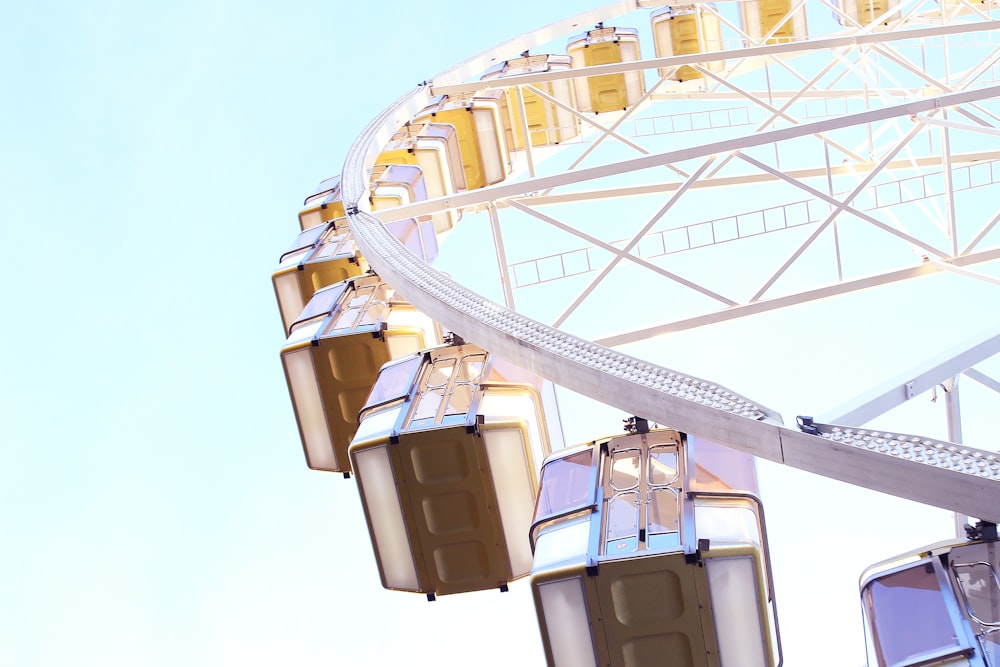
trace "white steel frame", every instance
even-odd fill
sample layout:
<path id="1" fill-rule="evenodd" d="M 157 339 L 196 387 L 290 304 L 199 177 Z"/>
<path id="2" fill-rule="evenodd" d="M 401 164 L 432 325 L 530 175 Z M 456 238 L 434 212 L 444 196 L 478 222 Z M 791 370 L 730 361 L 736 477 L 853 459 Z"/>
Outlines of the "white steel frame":
<path id="1" fill-rule="evenodd" d="M 342 187 L 352 230 L 370 265 L 414 304 L 447 327 L 565 387 L 608 404 L 768 459 L 857 485 L 993 521 L 1000 521 L 1000 458 L 992 452 L 919 438 L 850 431 L 819 425 L 813 434 L 782 425 L 778 415 L 718 386 L 622 354 L 610 348 L 662 334 L 945 271 L 998 285 L 1000 280 L 971 268 L 1000 259 L 1000 246 L 985 246 L 984 240 L 1000 219 L 1000 210 L 988 212 L 974 237 L 962 245 L 956 219 L 957 170 L 1000 161 L 1000 85 L 982 77 L 1000 60 L 1000 42 L 970 70 L 953 73 L 946 58 L 944 76 L 934 76 L 901 52 L 914 43 L 986 35 L 1000 26 L 986 11 L 963 2 L 941 9 L 929 3 L 902 3 L 893 11 L 889 26 L 856 26 L 839 36 L 773 45 L 755 45 L 717 52 L 470 82 L 490 61 L 540 45 L 572 26 L 609 19 L 636 8 L 634 3 L 620 2 L 524 36 L 459 65 L 399 99 L 374 120 L 357 139 L 343 166 Z M 526 177 L 380 212 L 377 218 L 367 212 L 367 170 L 385 139 L 436 94 L 453 94 L 509 86 L 519 101 L 524 87 L 573 113 L 596 139 L 571 168 L 560 174 L 538 175 L 539 153 L 528 144 L 524 152 Z M 454 208 L 489 211 L 508 303 L 513 304 L 518 286 L 511 278 L 501 228 L 503 210 L 519 211 L 612 255 L 548 326 L 483 298 L 407 254 L 379 223 Z M 808 236 L 747 294 L 726 294 L 632 252 L 682 196 L 697 189 L 762 182 L 785 184 L 827 208 Z M 697 292 L 718 304 L 718 309 L 635 331 L 607 332 L 588 341 L 558 330 L 623 260 Z M 651 151 L 622 130 L 652 99 L 741 100 L 763 116 L 755 130 L 743 136 L 665 151 Z M 837 282 L 804 286 L 793 293 L 777 293 L 773 286 L 826 229 L 833 231 L 843 215 L 868 224 L 913 249 L 911 263 L 891 265 L 872 275 L 845 276 L 841 266 L 845 249 L 836 243 Z M 605 124 L 603 118 L 578 113 L 541 91 L 535 84 L 572 77 L 684 66 L 696 68 L 707 77 L 696 85 L 666 86 L 662 77 L 636 106 Z M 909 380 L 880 386 L 831 415 L 853 427 L 888 409 L 917 389 L 945 384 L 954 392 L 961 373 L 997 391 L 999 383 L 971 367 L 1000 351 L 1000 331 L 914 369 Z M 645 195 L 667 193 L 667 202 L 634 233 L 618 243 L 582 231 L 545 211 L 553 204 Z M 934 212 L 919 196 L 910 200 L 930 217 L 942 212 L 938 233 L 945 242 L 909 228 L 888 206 L 863 207 L 855 201 L 893 183 L 902 194 L 908 179 L 895 177 L 896 171 L 923 173 L 938 168 L 944 181 L 943 211 Z M 806 100 L 852 100 L 865 108 L 812 121 L 795 106 Z M 661 167 L 665 181 L 633 187 L 600 188 L 602 178 Z M 583 167 L 599 145 L 615 140 L 643 155 Z M 819 162 L 803 167 L 781 151 L 805 138 L 817 138 Z M 767 86 L 758 90 L 736 85 L 735 71 L 763 70 Z M 831 61 L 803 74 L 797 58 L 827 50 Z M 951 150 L 956 137 L 971 134 L 982 138 L 976 150 Z M 852 148 L 837 132 L 862 128 L 866 140 Z M 780 77 L 799 81 L 797 89 L 771 86 L 771 68 Z M 725 59 L 727 70 L 719 75 L 699 64 Z M 834 182 L 855 175 L 847 192 L 835 192 Z M 590 183 L 598 187 L 567 192 L 566 186 Z M 916 145 L 931 133 L 931 151 Z M 762 147 L 773 148 L 773 159 L 761 158 Z M 859 80 L 856 88 L 842 85 L 849 76 Z"/>

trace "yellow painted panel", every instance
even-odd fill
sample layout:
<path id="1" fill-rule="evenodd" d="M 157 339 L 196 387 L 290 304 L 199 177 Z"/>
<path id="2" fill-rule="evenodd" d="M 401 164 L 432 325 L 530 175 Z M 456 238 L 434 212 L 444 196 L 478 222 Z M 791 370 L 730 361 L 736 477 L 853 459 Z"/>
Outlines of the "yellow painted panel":
<path id="1" fill-rule="evenodd" d="M 780 25 L 767 43 L 771 44 L 785 42 L 794 37 L 794 21 L 790 18 L 782 22 L 782 20 L 791 8 L 791 0 L 759 0 L 760 26 L 762 35 L 769 33 L 776 25 Z"/>
<path id="2" fill-rule="evenodd" d="M 357 429 L 357 416 L 364 403 L 382 365 L 389 360 L 388 348 L 382 340 L 374 337 L 368 332 L 348 335 L 320 338 L 320 346 L 312 348 L 323 402 L 338 460 L 344 462 L 344 472 L 349 470 L 348 448 Z"/>
<path id="3" fill-rule="evenodd" d="M 702 52 L 702 47 L 700 42 L 699 19 L 697 12 L 679 16 L 670 21 L 671 37 L 675 56 Z M 678 80 L 684 81 L 703 77 L 702 73 L 688 66 L 680 67 L 675 75 Z"/>
<path id="4" fill-rule="evenodd" d="M 624 74 L 611 74 L 588 77 L 588 86 L 594 111 L 598 113 L 624 109 L 628 106 L 628 100 Z M 604 42 L 591 45 L 584 50 L 585 65 L 590 66 L 617 63 L 621 63 L 622 59 L 620 46 L 614 42 Z"/>
<path id="5" fill-rule="evenodd" d="M 460 585 L 465 584 L 477 585 L 488 578 L 491 570 L 490 555 L 487 551 L 484 544 L 480 542 L 465 542 L 461 543 L 444 545 L 434 549 L 434 561 L 438 576 L 444 584 Z"/>
<path id="6" fill-rule="evenodd" d="M 319 224 L 331 221 L 346 215 L 342 200 L 337 199 L 329 203 L 314 205 L 302 209 L 299 214 L 300 227 L 303 231 Z"/>
<path id="7" fill-rule="evenodd" d="M 683 596 L 683 588 L 676 572 L 665 570 L 624 575 L 613 580 L 610 587 L 616 619 L 625 626 L 635 626 L 653 623 L 669 623 L 685 614 L 685 600 Z"/>
<path id="8" fill-rule="evenodd" d="M 436 535 L 445 535 L 475 530 L 480 526 L 481 518 L 473 495 L 466 491 L 450 493 L 444 493 L 424 498 L 422 504 L 424 517 L 430 532 Z"/>
<path id="9" fill-rule="evenodd" d="M 653 652 L 669 648 L 672 664 L 694 667 L 719 667 L 718 653 L 714 638 L 715 634 L 707 592 L 707 580 L 704 568 L 695 563 L 687 563 L 682 552 L 656 555 L 600 561 L 598 576 L 588 579 L 595 587 L 603 620 L 601 624 L 611 664 L 631 667 L 650 664 L 649 659 Z"/>
<path id="10" fill-rule="evenodd" d="M 405 489 L 408 515 L 412 517 L 411 541 L 419 545 L 418 553 L 422 555 L 422 568 L 426 574 L 425 591 L 441 595 L 494 588 L 512 579 L 502 528 L 496 512 L 496 493 L 487 462 L 482 437 L 475 433 L 467 433 L 464 424 L 451 427 L 401 432 L 397 446 L 401 487 Z"/>
<path id="11" fill-rule="evenodd" d="M 367 340 L 374 340 L 370 333 L 343 336 L 331 340 L 328 358 L 333 379 L 340 383 L 355 383 L 359 381 L 373 383 L 381 364 L 376 362 L 375 351 Z"/>
<path id="12" fill-rule="evenodd" d="M 364 270 L 360 263 L 352 258 L 341 257 L 324 261 L 310 262 L 304 264 L 302 271 L 298 271 L 298 280 L 304 303 L 308 303 L 313 294 L 320 289 L 362 274 Z"/>
<path id="13" fill-rule="evenodd" d="M 648 637 L 637 637 L 626 642 L 622 648 L 623 666 L 628 667 L 643 667 L 662 663 L 664 656 L 670 656 L 670 667 L 694 667 L 693 654 L 691 643 L 687 635 L 679 632 L 672 633 L 668 632 Z"/>
<path id="14" fill-rule="evenodd" d="M 430 485 L 465 481 L 469 474 L 470 466 L 469 457 L 472 452 L 467 451 L 473 436 L 469 435 L 461 439 L 442 439 L 434 444 L 410 448 L 410 456 L 414 473 L 418 482 Z M 457 429 L 445 429 L 440 434 L 453 432 Z M 459 430 L 464 435 L 464 427 Z"/>

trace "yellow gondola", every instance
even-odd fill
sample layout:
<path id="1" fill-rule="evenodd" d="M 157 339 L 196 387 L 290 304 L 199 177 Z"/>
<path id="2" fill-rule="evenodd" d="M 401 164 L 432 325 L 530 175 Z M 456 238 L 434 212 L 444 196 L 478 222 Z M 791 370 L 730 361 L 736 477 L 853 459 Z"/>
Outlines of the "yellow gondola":
<path id="1" fill-rule="evenodd" d="M 799 6 L 790 16 L 789 14 L 797 4 L 794 0 L 747 0 L 740 3 L 741 18 L 743 30 L 750 38 L 753 44 L 778 44 L 806 40 L 808 34 L 806 20 L 805 5 Z M 770 34 L 770 37 L 762 42 L 763 37 Z"/>
<path id="2" fill-rule="evenodd" d="M 536 463 L 549 451 L 540 396 L 526 374 L 471 344 L 434 348 L 384 366 L 360 415 L 359 427 L 349 451 L 384 588 L 423 593 L 431 599 L 438 595 L 497 588 L 505 590 L 508 582 L 528 574 L 532 564 L 527 535 L 536 489 Z"/>
<path id="3" fill-rule="evenodd" d="M 558 144 L 579 135 L 579 119 L 570 112 L 527 88 L 522 88 L 524 114 L 533 146 L 538 146 Z M 505 61 L 487 71 L 481 78 L 487 80 L 517 75 L 561 71 L 567 71 L 572 68 L 572 59 L 567 55 L 526 55 Z M 570 108 L 576 108 L 575 90 L 571 79 L 535 83 L 532 85 Z M 516 96 L 509 93 L 507 105 L 511 130 L 511 149 L 521 150 L 525 148 L 524 130 Z"/>
<path id="4" fill-rule="evenodd" d="M 376 164 L 406 164 L 418 166 L 422 171 L 427 198 L 445 197 L 466 188 L 465 174 L 462 164 L 457 132 L 454 126 L 443 123 L 415 123 L 405 125 L 395 133 L 376 159 Z M 436 230 L 441 233 L 451 228 L 459 219 L 462 211 L 455 209 L 433 215 Z"/>
<path id="5" fill-rule="evenodd" d="M 635 420 L 632 432 L 554 453 L 543 465 L 538 499 L 531 534 L 534 556 L 531 583 L 548 665 L 559 667 L 628 666 L 666 664 L 705 667 L 771 667 L 781 663 L 762 512 L 755 494 L 755 478 L 750 457 L 670 429 L 647 429 L 644 420 Z"/>
<path id="6" fill-rule="evenodd" d="M 567 47 L 574 68 L 638 61 L 641 57 L 637 29 L 631 28 L 598 26 L 594 29 L 571 38 Z M 646 92 L 642 71 L 629 72 L 591 76 L 575 79 L 577 104 L 580 111 L 600 113 L 624 109 L 638 102 Z"/>
<path id="7" fill-rule="evenodd" d="M 346 216 L 340 189 L 340 176 L 338 175 L 322 181 L 313 193 L 306 198 L 298 216 L 301 230 L 306 230 L 336 219 L 342 218 Z"/>
<path id="8" fill-rule="evenodd" d="M 361 276 L 321 289 L 314 295 L 291 328 L 291 332 L 281 352 L 281 356 L 308 465 L 311 469 L 347 473 L 351 470 L 348 448 L 358 426 L 358 415 L 383 363 L 440 342 L 440 329 L 432 320 L 405 301 L 376 275 Z"/>
<path id="9" fill-rule="evenodd" d="M 967 527 L 968 540 L 949 540 L 930 545 L 879 563 L 868 568 L 861 577 L 861 596 L 866 633 L 869 638 L 869 658 L 873 667 L 915 667 L 919 665 L 933 665 L 943 667 L 990 667 L 1000 664 L 1000 544 L 997 540 L 997 524 L 979 522 L 976 527 Z"/>
<path id="10" fill-rule="evenodd" d="M 718 16 L 703 5 L 694 5 L 665 7 L 652 13 L 651 18 L 655 49 L 657 57 L 666 57 L 718 51 L 723 50 L 721 27 L 721 22 Z M 686 65 L 679 68 L 669 77 L 674 80 L 681 81 L 704 78 L 702 72 Z M 710 71 L 717 72 L 724 70 L 724 61 L 717 60 L 701 64 Z M 669 72 L 664 68 L 660 68 L 660 75 L 665 76 Z"/>
<path id="11" fill-rule="evenodd" d="M 426 107 L 415 115 L 413 123 L 446 123 L 456 127 L 467 189 L 476 189 L 497 183 L 505 179 L 511 168 L 508 142 L 504 135 L 504 105 L 507 101 L 502 90 L 488 90 L 479 92 L 448 97 L 444 96 L 436 98 Z"/>
<path id="12" fill-rule="evenodd" d="M 899 0 L 837 0 L 835 4 L 842 13 L 834 13 L 835 17 L 841 25 L 850 26 L 857 24 L 864 26 L 877 21 L 890 10 L 899 4 Z M 898 12 L 892 16 L 898 18 Z M 844 15 L 850 18 L 849 21 Z"/>
<path id="13" fill-rule="evenodd" d="M 314 293 L 322 288 L 362 274 L 367 270 L 367 265 L 352 237 L 346 217 L 308 228 L 300 233 L 292 244 L 279 258 L 279 265 L 272 275 L 272 280 L 286 334 Z"/>

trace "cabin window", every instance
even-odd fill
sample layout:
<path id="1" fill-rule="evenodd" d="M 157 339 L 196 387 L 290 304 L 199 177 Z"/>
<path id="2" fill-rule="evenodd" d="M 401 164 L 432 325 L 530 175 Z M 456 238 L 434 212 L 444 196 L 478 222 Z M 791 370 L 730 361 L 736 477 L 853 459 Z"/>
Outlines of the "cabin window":
<path id="1" fill-rule="evenodd" d="M 863 591 L 863 604 L 872 631 L 878 667 L 889 667 L 919 664 L 934 657 L 955 652 L 962 649 L 933 562 L 928 560 L 909 568 L 882 576 L 869 583 Z"/>
<path id="2" fill-rule="evenodd" d="M 371 407 L 406 398 L 409 394 L 412 387 L 414 376 L 422 361 L 422 357 L 417 356 L 403 361 L 385 366 L 380 370 L 377 380 L 370 393 L 363 411 L 367 411 Z"/>
<path id="3" fill-rule="evenodd" d="M 563 514 L 575 509 L 580 509 L 592 504 L 595 490 L 592 471 L 593 461 L 593 450 L 588 449 L 565 457 L 548 461 L 542 468 L 540 486 L 534 517 L 535 523 L 544 518 Z"/>
<path id="4" fill-rule="evenodd" d="M 985 626 L 1000 626 L 1000 581 L 992 565 L 987 562 L 972 562 L 970 563 L 953 563 L 952 567 L 957 580 L 969 614 L 974 620 Z"/>
<path id="5" fill-rule="evenodd" d="M 344 232 L 340 233 L 333 233 L 323 239 L 322 243 L 313 257 L 314 260 L 320 260 L 343 254 L 353 254 L 354 249 L 353 240 L 349 233 Z"/>
<path id="6" fill-rule="evenodd" d="M 464 421 L 471 408 L 485 370 L 487 358 L 482 352 L 455 357 L 436 357 L 425 369 L 413 410 L 406 428 L 413 429 Z"/>
<path id="7" fill-rule="evenodd" d="M 612 444 L 609 454 L 609 468 L 606 472 L 605 492 L 606 500 L 604 555 L 612 556 L 635 552 L 641 549 L 648 550 L 675 548 L 681 544 L 680 522 L 681 504 L 679 490 L 681 483 L 679 450 L 676 444 L 636 448 L 627 446 L 619 449 Z"/>
<path id="8" fill-rule="evenodd" d="M 386 315 L 388 308 L 385 296 L 385 283 L 371 284 L 361 284 L 355 283 L 350 298 L 345 300 L 330 327 L 328 332 L 343 332 L 355 330 L 359 327 L 372 327 L 379 323 Z"/>
<path id="9" fill-rule="evenodd" d="M 311 248 L 316 244 L 320 237 L 326 230 L 325 226 L 320 225 L 301 232 L 291 246 L 282 255 L 279 261 L 284 262 L 287 256 L 294 253 L 299 253 L 305 249 Z"/>
<path id="10" fill-rule="evenodd" d="M 968 616 L 974 621 L 976 633 L 989 665 L 1000 666 L 1000 578 L 993 564 L 987 561 L 974 561 L 972 562 L 953 562 L 951 566 Z"/>
<path id="11" fill-rule="evenodd" d="M 345 285 L 339 284 L 318 290 L 312 297 L 303 309 L 290 329 L 294 331 L 303 325 L 320 317 L 325 319 L 334 308 L 334 304 L 340 299 L 345 290 Z"/>

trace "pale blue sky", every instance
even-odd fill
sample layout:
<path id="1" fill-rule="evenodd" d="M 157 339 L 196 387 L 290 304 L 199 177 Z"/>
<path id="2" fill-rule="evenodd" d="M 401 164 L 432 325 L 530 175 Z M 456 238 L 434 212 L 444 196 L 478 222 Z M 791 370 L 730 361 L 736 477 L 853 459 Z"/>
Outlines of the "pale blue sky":
<path id="1" fill-rule="evenodd" d="M 356 132 L 402 91 L 482 49 L 560 17 L 564 9 L 524 0 L 489 6 L 466 2 L 288 3 L 261 5 L 209 0 L 201 2 L 0 3 L 0 183 L 0 246 L 4 250 L 6 323 L 0 366 L 0 664 L 18 666 L 466 664 L 541 664 L 543 659 L 526 582 L 516 582 L 508 595 L 490 592 L 438 600 L 381 590 L 353 481 L 310 471 L 305 467 L 278 357 L 283 337 L 269 277 L 279 254 L 295 236 L 297 207 L 317 182 L 335 173 Z M 821 592 L 814 608 L 780 606 L 789 666 L 804 665 L 827 599 Z M 837 497 L 844 487 L 792 472 L 764 469 L 761 481 L 777 480 L 779 506 L 808 489 Z M 736 388 L 768 404 L 771 382 L 755 393 L 749 365 L 731 369 Z M 843 645 L 850 664 L 859 664 L 860 626 L 850 617 Z M 772 534 L 797 542 L 795 521 L 775 508 Z M 824 553 L 877 536 L 877 524 L 867 533 L 832 538 Z M 834 578 L 838 595 L 855 598 L 857 569 Z M 705 355 L 704 377 L 727 370 L 716 355 Z M 889 521 L 928 527 L 917 514 Z M 912 508 L 890 500 L 886 506 L 905 515 Z M 691 336 L 679 338 L 678 353 L 693 344 Z M 794 597 L 795 582 L 778 593 Z M 876 549 L 867 562 L 890 555 Z M 783 562 L 802 559 L 788 550 Z"/>

